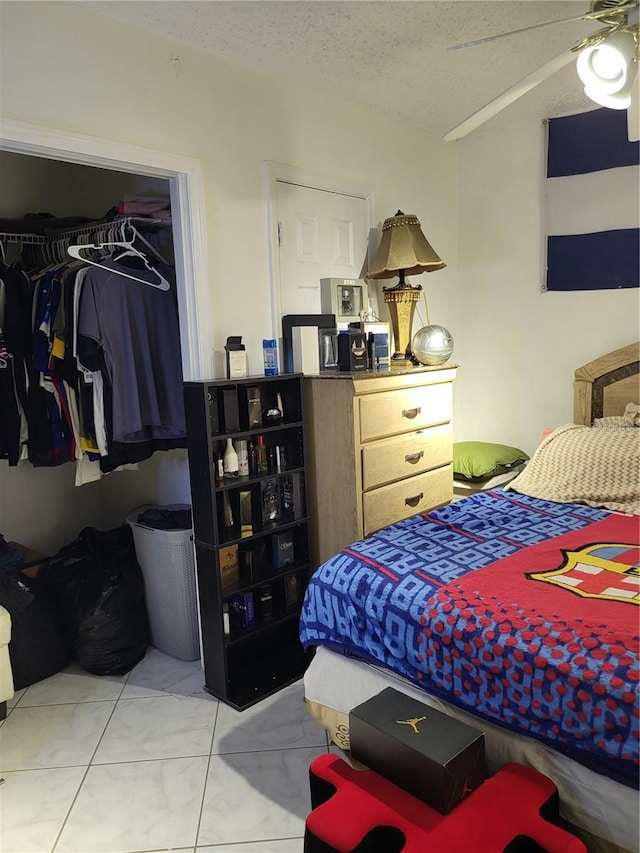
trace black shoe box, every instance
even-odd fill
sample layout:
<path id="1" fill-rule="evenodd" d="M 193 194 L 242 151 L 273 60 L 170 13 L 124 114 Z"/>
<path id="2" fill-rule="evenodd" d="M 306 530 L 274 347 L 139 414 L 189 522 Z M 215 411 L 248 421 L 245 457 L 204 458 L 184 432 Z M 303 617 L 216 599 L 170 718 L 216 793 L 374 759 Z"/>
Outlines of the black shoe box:
<path id="1" fill-rule="evenodd" d="M 380 693 L 353 709 L 349 715 L 351 753 L 353 758 L 410 793 L 442 814 L 447 814 L 484 781 L 484 734 L 477 730 L 392 688 L 386 688 Z"/>

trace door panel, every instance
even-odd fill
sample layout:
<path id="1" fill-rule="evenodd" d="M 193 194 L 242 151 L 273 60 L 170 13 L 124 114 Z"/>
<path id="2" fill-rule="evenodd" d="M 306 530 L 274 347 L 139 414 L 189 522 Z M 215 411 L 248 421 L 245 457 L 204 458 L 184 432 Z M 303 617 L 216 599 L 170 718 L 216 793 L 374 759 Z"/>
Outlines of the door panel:
<path id="1" fill-rule="evenodd" d="M 360 278 L 366 269 L 367 243 L 369 226 L 367 202 L 365 198 L 298 185 L 278 180 L 276 184 L 276 200 L 279 236 L 280 296 L 281 316 L 288 314 L 321 313 L 320 278 Z"/>

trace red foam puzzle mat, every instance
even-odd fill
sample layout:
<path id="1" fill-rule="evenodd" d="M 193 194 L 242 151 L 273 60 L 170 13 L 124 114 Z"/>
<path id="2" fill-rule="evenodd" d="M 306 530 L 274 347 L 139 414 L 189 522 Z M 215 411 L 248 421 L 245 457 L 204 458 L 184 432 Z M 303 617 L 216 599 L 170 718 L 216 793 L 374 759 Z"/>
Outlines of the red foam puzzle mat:
<path id="1" fill-rule="evenodd" d="M 356 771 L 337 755 L 325 754 L 314 760 L 310 768 L 312 811 L 306 819 L 304 853 L 541 853 L 588 853 L 583 842 L 552 822 L 558 817 L 559 800 L 556 787 L 551 780 L 529 767 L 516 764 L 505 765 L 445 816 L 371 770 Z"/>

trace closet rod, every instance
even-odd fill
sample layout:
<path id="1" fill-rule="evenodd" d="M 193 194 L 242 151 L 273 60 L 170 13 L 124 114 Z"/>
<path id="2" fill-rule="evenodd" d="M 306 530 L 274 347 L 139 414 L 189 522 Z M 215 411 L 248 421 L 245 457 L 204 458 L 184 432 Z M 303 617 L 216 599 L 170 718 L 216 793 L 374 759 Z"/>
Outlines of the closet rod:
<path id="1" fill-rule="evenodd" d="M 4 232 L 0 232 L 0 242 L 13 243 L 22 243 L 38 245 L 45 245 L 51 242 L 51 237 L 26 233 Z"/>
<path id="2" fill-rule="evenodd" d="M 71 237 L 93 234 L 103 232 L 110 228 L 117 227 L 133 227 L 145 224 L 156 226 L 172 226 L 171 220 L 159 220 L 140 217 L 127 216 L 108 220 L 97 221 L 73 228 L 63 229 L 44 235 L 40 235 L 23 232 L 0 232 L 0 241 L 11 243 L 21 243 L 37 245 L 45 245 L 54 241 L 61 241 Z"/>

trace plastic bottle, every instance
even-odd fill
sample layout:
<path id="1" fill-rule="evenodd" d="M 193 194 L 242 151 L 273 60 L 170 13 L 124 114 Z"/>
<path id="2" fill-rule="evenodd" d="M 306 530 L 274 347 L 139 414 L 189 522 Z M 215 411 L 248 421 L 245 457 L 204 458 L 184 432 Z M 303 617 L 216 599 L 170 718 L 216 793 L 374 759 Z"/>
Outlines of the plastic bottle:
<path id="1" fill-rule="evenodd" d="M 234 478 L 239 476 L 239 460 L 231 438 L 226 439 L 226 446 L 223 457 L 224 476 L 228 478 Z"/>
<path id="2" fill-rule="evenodd" d="M 265 375 L 279 375 L 278 362 L 277 341 L 274 339 L 263 339 L 263 350 L 264 372 Z"/>

